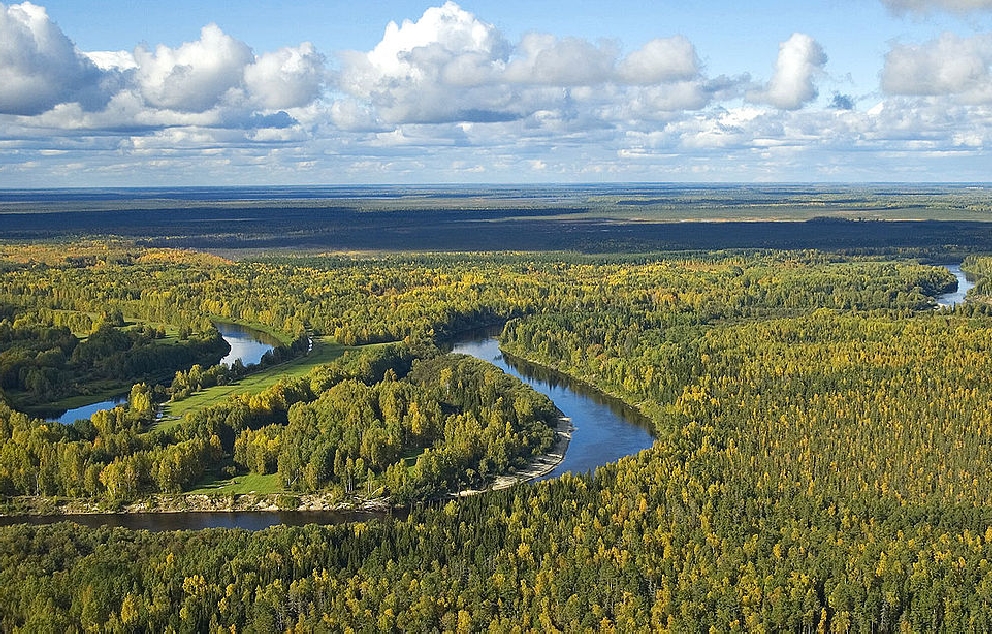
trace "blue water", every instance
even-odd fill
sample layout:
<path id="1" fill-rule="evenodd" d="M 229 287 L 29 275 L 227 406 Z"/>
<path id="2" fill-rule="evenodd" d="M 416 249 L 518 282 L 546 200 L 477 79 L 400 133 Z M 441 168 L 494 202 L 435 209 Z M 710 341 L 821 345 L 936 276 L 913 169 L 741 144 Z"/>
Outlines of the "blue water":
<path id="1" fill-rule="evenodd" d="M 230 365 L 240 358 L 244 365 L 258 364 L 265 353 L 272 350 L 278 342 L 264 333 L 235 324 L 218 324 L 217 328 L 221 335 L 231 345 L 231 352 L 219 362 Z M 106 400 L 70 409 L 58 416 L 52 416 L 47 419 L 68 425 L 80 419 L 89 419 L 95 412 L 105 409 L 110 409 L 119 404 L 126 403 L 129 394 L 123 394 Z"/>
<path id="2" fill-rule="evenodd" d="M 654 440 L 650 432 L 650 423 L 627 405 L 587 388 L 563 375 L 515 360 L 509 362 L 500 352 L 497 340 L 492 336 L 481 334 L 476 337 L 454 344 L 453 352 L 469 355 L 494 364 L 506 372 L 517 377 L 537 391 L 550 397 L 563 414 L 571 419 L 574 429 L 563 462 L 553 471 L 540 479 L 555 478 L 568 471 L 580 473 L 595 470 L 595 468 L 651 447 Z"/>
<path id="3" fill-rule="evenodd" d="M 975 282 L 969 280 L 959 265 L 945 265 L 945 268 L 955 275 L 958 281 L 958 287 L 956 291 L 940 295 L 935 298 L 938 305 L 944 307 L 951 307 L 965 302 L 967 292 L 975 287 Z"/>
<path id="4" fill-rule="evenodd" d="M 258 364 L 265 353 L 271 351 L 278 342 L 264 333 L 236 324 L 217 324 L 216 328 L 231 347 L 230 353 L 219 361 L 230 366 L 239 358 L 244 365 Z"/>
<path id="5" fill-rule="evenodd" d="M 99 410 L 110 409 L 119 404 L 126 403 L 128 398 L 128 394 L 124 394 L 110 399 L 70 409 L 66 411 L 60 416 L 56 418 L 48 418 L 64 425 L 69 425 L 80 419 L 88 419 Z"/>

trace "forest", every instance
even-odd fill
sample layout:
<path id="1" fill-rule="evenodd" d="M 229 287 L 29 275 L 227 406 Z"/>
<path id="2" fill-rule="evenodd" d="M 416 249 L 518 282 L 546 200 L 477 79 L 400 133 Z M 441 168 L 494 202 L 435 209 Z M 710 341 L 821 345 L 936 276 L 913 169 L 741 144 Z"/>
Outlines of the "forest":
<path id="1" fill-rule="evenodd" d="M 986 473 L 992 454 L 992 316 L 989 256 L 968 255 L 961 267 L 978 281 L 966 304 L 940 309 L 934 299 L 957 285 L 936 249 L 728 249 L 604 254 L 537 252 L 258 255 L 231 260 L 201 252 L 102 238 L 69 242 L 5 242 L 0 247 L 0 359 L 17 358 L 0 403 L 0 494 L 9 513 L 30 497 L 95 499 L 109 509 L 152 494 L 182 496 L 207 478 L 249 474 L 274 478 L 284 497 L 319 491 L 333 500 L 384 499 L 411 509 L 408 515 L 330 526 L 162 532 L 83 528 L 68 522 L 0 527 L 0 628 L 13 631 L 666 631 L 986 631 L 992 628 L 992 485 Z M 461 330 L 502 323 L 501 347 L 516 357 L 565 373 L 631 405 L 652 422 L 655 446 L 594 471 L 465 497 L 449 495 L 515 471 L 552 445 L 555 404 L 485 362 L 443 352 L 443 342 Z M 118 362 L 119 347 L 186 350 L 210 339 L 217 319 L 257 324 L 296 342 L 284 354 L 299 355 L 306 336 L 330 337 L 346 348 L 340 357 L 256 392 L 236 394 L 171 421 L 156 418 L 156 406 L 240 377 L 229 369 L 176 356 L 167 378 Z M 28 391 L 40 403 L 61 398 L 61 385 L 86 382 L 77 358 L 117 368 L 133 383 L 127 404 L 66 426 L 37 419 L 20 409 Z M 35 369 L 51 370 L 52 386 L 17 383 Z"/>

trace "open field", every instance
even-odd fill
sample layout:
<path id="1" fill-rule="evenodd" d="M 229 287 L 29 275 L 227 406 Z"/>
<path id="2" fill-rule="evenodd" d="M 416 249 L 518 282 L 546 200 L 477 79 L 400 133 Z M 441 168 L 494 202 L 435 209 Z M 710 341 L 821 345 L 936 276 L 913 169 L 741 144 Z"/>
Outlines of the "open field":
<path id="1" fill-rule="evenodd" d="M 200 487 L 189 492 L 191 494 L 230 494 L 234 495 L 247 494 L 268 494 L 281 493 L 284 489 L 280 486 L 278 474 L 261 475 L 254 473 L 250 473 L 229 479 L 218 480 L 209 475 L 203 482 Z"/>
<path id="2" fill-rule="evenodd" d="M 161 429 L 168 429 L 175 425 L 186 413 L 218 403 L 235 394 L 258 393 L 276 384 L 282 379 L 303 376 L 317 366 L 328 363 L 342 355 L 349 347 L 338 344 L 328 337 L 315 337 L 313 349 L 309 355 L 297 358 L 284 363 L 266 368 L 258 373 L 252 374 L 233 384 L 212 387 L 196 393 L 181 401 L 165 403 L 162 420 L 156 426 Z"/>

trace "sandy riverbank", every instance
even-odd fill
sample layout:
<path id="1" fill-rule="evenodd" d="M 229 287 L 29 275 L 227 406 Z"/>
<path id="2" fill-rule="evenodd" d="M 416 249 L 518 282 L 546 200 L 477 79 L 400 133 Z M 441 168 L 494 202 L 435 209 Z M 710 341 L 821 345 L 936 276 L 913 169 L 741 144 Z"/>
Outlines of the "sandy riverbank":
<path id="1" fill-rule="evenodd" d="M 510 475 L 499 476 L 491 486 L 483 490 L 471 489 L 462 490 L 457 495 L 461 497 L 480 494 L 486 491 L 505 489 L 519 483 L 531 481 L 550 473 L 563 462 L 574 428 L 570 418 L 561 415 L 558 420 L 555 443 L 548 453 L 540 455 L 528 463 L 525 467 L 514 474 Z"/>

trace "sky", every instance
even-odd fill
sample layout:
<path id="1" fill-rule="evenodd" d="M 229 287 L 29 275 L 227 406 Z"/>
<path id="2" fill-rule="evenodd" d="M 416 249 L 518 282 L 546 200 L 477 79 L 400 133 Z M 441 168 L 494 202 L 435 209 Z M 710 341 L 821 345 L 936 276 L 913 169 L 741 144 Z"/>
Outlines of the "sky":
<path id="1" fill-rule="evenodd" d="M 992 167 L 992 0 L 627 0 L 471 1 L 221 1 L 49 0 L 43 4 L 0 4 L 0 188 L 219 185 L 594 182 L 987 182 Z"/>

